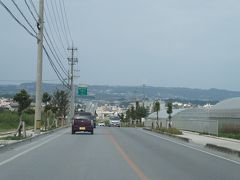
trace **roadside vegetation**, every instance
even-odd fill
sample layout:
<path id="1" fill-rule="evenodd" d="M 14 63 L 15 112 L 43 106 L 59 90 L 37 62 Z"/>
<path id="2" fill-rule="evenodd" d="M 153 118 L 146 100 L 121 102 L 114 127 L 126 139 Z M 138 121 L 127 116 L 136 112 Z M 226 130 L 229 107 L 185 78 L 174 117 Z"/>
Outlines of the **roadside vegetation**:
<path id="1" fill-rule="evenodd" d="M 170 127 L 172 128 L 168 128 L 162 127 L 163 128 L 159 128 L 152 131 L 156 132 L 163 133 L 177 135 L 182 135 L 182 132 L 176 128 Z"/>
<path id="2" fill-rule="evenodd" d="M 19 123 L 19 116 L 17 112 L 12 112 L 8 110 L 5 110 L 0 112 L 0 132 L 5 131 L 16 130 L 17 127 Z M 27 111 L 23 113 L 22 118 L 25 122 L 26 123 L 26 127 L 29 128 L 33 127 L 34 123 L 34 113 L 29 112 L 31 111 Z"/>
<path id="3" fill-rule="evenodd" d="M 173 112 L 172 110 L 173 106 L 171 101 L 167 102 L 167 112 L 168 116 L 167 123 L 167 127 L 163 127 L 162 124 L 162 122 L 159 122 L 159 113 L 161 109 L 161 105 L 159 101 L 158 100 L 154 102 L 153 108 L 153 112 L 156 112 L 157 116 L 156 125 L 155 129 L 153 123 L 152 124 L 152 131 L 160 133 L 163 133 L 177 135 L 182 135 L 182 132 L 176 128 L 172 127 L 172 112 Z"/>
<path id="4" fill-rule="evenodd" d="M 230 133 L 220 132 L 218 136 L 221 137 L 229 138 L 236 139 L 240 140 L 240 132 L 236 133 Z"/>
<path id="5" fill-rule="evenodd" d="M 14 136 L 8 136 L 3 139 L 7 139 L 18 140 L 24 138 L 26 134 L 25 131 L 22 135 L 22 130 L 30 129 L 34 129 L 34 116 L 35 112 L 31 106 L 32 99 L 30 95 L 28 94 L 26 90 L 22 90 L 14 96 L 14 100 L 18 103 L 18 109 L 15 111 L 4 110 L 0 110 L 0 132 L 15 131 Z M 42 115 L 41 130 L 44 131 L 50 130 L 59 126 L 62 126 L 66 124 L 66 117 L 68 113 L 69 97 L 67 92 L 61 90 L 57 90 L 51 95 L 47 93 L 42 94 L 44 95 L 42 100 L 44 104 L 44 109 L 43 107 Z M 18 135 L 18 137 L 15 136 Z"/>
<path id="6" fill-rule="evenodd" d="M 0 140 L 21 140 L 25 138 L 22 136 L 18 137 L 20 136 L 4 136 L 6 137 L 1 137 Z"/>
<path id="7" fill-rule="evenodd" d="M 137 100 L 134 107 L 133 105 L 127 110 L 125 115 L 122 113 L 118 115 L 121 120 L 121 125 L 125 127 L 143 127 L 144 125 L 143 121 L 142 123 L 142 118 L 143 118 L 147 117 L 149 113 L 149 109 L 143 105 L 140 105 L 140 104 Z"/>
<path id="8" fill-rule="evenodd" d="M 234 127 L 225 127 L 222 129 L 220 131 L 218 135 L 220 137 L 231 138 L 240 140 L 240 127 L 238 126 Z"/>
<path id="9" fill-rule="evenodd" d="M 227 138 L 235 139 L 240 140 L 240 130 L 238 129 L 240 129 L 237 125 L 236 127 L 225 127 L 221 129 L 218 133 L 218 135 L 207 133 L 198 133 L 201 135 L 207 135 L 220 137 Z"/>

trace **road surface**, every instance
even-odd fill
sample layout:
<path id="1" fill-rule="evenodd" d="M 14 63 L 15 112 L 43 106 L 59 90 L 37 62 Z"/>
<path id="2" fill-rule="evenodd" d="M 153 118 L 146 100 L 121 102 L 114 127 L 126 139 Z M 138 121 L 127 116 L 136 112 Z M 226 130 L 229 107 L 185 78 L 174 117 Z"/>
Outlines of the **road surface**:
<path id="1" fill-rule="evenodd" d="M 139 129 L 131 128 L 113 128 L 97 127 L 94 135 L 86 134 L 82 134 L 70 135 L 70 129 L 64 129 L 48 136 L 37 139 L 30 143 L 16 146 L 6 150 L 0 150 L 0 180 L 74 180 L 78 179 L 87 180 L 136 180 L 140 179 L 145 180 L 149 179 L 160 180 L 239 180 L 240 176 L 240 164 L 239 159 L 233 159 L 226 157 L 222 157 L 218 153 L 177 140 L 161 135 Z"/>

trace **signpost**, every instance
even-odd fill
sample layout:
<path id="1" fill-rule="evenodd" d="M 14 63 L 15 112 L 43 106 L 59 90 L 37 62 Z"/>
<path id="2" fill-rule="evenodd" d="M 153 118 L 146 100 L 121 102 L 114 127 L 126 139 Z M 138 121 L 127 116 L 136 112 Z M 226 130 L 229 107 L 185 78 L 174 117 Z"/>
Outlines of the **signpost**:
<path id="1" fill-rule="evenodd" d="M 87 96 L 88 94 L 88 88 L 85 84 L 85 86 L 81 85 L 83 86 L 79 86 L 78 89 L 78 96 Z"/>

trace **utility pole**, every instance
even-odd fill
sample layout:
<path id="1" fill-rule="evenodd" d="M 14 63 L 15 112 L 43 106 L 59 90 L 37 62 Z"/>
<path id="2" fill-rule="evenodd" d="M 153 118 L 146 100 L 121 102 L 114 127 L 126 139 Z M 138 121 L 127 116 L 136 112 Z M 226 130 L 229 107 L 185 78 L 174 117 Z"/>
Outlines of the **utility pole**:
<path id="1" fill-rule="evenodd" d="M 68 51 L 70 51 L 71 56 L 72 57 L 68 58 L 68 60 L 70 67 L 70 82 L 71 92 L 70 92 L 71 94 L 70 109 L 68 120 L 68 125 L 70 125 L 70 121 L 73 117 L 74 116 L 75 102 L 75 94 L 74 77 L 75 77 L 74 74 L 74 64 L 75 66 L 78 61 L 78 58 L 73 57 L 75 56 L 75 51 L 77 51 L 77 48 L 74 48 L 73 46 L 70 48 L 68 48 Z"/>
<path id="2" fill-rule="evenodd" d="M 38 38 L 37 42 L 38 46 L 37 66 L 36 83 L 36 98 L 35 111 L 34 128 L 34 132 L 37 133 L 37 132 L 40 128 L 41 117 L 41 113 L 42 95 L 42 67 L 43 49 L 43 40 L 44 14 L 44 0 L 39 0 L 39 18 L 37 26 L 38 26 Z"/>

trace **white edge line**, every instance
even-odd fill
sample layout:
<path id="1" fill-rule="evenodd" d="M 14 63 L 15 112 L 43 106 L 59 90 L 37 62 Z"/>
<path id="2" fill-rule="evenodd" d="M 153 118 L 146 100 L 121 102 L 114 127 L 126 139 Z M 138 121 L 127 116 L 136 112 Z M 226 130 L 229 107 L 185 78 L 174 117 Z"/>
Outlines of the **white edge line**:
<path id="1" fill-rule="evenodd" d="M 203 150 L 192 147 L 185 144 L 183 144 L 179 142 L 174 141 L 170 139 L 162 137 L 158 135 L 144 131 L 145 130 L 138 129 L 138 130 L 143 132 L 144 133 L 158 138 L 174 143 L 188 148 L 204 153 L 218 158 L 234 163 L 238 165 L 240 165 L 240 162 L 233 160 L 220 156 L 216 154 L 211 153 Z"/>
<path id="2" fill-rule="evenodd" d="M 12 156 L 12 157 L 1 162 L 0 161 L 0 166 L 1 166 L 12 161 L 21 156 L 40 147 L 45 144 L 63 135 L 65 133 L 62 133 L 58 135 L 53 137 L 54 138 L 51 138 L 41 143 L 26 150 L 14 156 Z"/>

